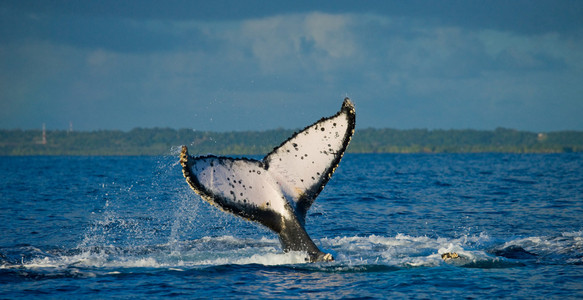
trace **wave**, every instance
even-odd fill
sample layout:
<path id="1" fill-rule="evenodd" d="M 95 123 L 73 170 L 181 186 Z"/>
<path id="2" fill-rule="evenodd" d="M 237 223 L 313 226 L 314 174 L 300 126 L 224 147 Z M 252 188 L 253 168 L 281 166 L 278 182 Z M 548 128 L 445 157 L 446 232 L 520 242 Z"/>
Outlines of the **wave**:
<path id="1" fill-rule="evenodd" d="M 485 234 L 455 238 L 436 238 L 399 234 L 393 237 L 375 235 L 326 238 L 317 241 L 321 246 L 334 254 L 336 259 L 333 263 L 306 263 L 307 254 L 299 252 L 282 253 L 280 249 L 278 240 L 264 237 L 259 239 L 240 238 L 231 236 L 205 237 L 195 240 L 156 245 L 114 247 L 106 245 L 69 249 L 37 247 L 26 245 L 0 249 L 0 274 L 23 277 L 83 277 L 107 274 L 166 271 L 180 272 L 230 266 L 274 266 L 322 272 L 383 272 L 411 268 L 427 267 L 431 268 L 447 266 L 474 268 L 507 268 L 538 264 L 583 264 L 583 231 L 565 233 L 555 236 L 520 237 L 504 241 L 499 241 Z M 456 253 L 459 257 L 445 261 L 441 256 L 447 253 Z"/>

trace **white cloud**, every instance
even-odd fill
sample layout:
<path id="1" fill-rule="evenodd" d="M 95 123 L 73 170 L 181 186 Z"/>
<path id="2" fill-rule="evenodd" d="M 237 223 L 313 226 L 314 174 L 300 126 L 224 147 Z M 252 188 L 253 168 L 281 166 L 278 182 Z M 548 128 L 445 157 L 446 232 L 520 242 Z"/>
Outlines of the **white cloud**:
<path id="1" fill-rule="evenodd" d="M 246 20 L 242 21 L 239 28 L 222 36 L 228 38 L 227 43 L 233 43 L 240 48 L 248 48 L 258 62 L 262 70 L 267 73 L 275 73 L 283 71 L 291 72 L 306 71 L 323 71 L 335 68 L 334 64 L 338 65 L 341 61 L 354 55 L 357 51 L 356 42 L 351 29 L 352 17 L 348 15 L 335 15 L 319 13 L 311 13 L 296 15 L 280 15 L 260 19 Z"/>
<path id="2" fill-rule="evenodd" d="M 344 58 L 352 56 L 357 50 L 353 29 L 353 17 L 346 15 L 336 15 L 317 13 L 306 14 L 304 24 L 306 39 L 313 41 L 318 49 L 322 50 L 332 58 Z"/>

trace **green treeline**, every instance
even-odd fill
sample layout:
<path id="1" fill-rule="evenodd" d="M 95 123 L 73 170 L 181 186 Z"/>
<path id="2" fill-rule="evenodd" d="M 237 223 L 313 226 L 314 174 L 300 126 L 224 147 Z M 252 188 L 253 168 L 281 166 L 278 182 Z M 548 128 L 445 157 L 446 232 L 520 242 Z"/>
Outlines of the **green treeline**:
<path id="1" fill-rule="evenodd" d="M 354 142 L 351 146 L 350 151 L 360 153 L 468 153 L 491 152 L 520 153 L 545 153 L 578 152 L 583 151 L 583 132 L 577 131 L 564 131 L 544 133 L 535 133 L 502 128 L 498 128 L 494 131 L 476 130 L 434 130 L 418 129 L 406 130 L 384 129 L 367 129 L 358 131 L 354 138 Z"/>
<path id="2" fill-rule="evenodd" d="M 46 144 L 42 144 L 42 132 L 38 130 L 0 130 L 0 156 L 17 155 L 157 155 L 178 154 L 178 146 L 185 144 L 191 153 L 198 155 L 212 153 L 220 155 L 264 155 L 293 134 L 293 130 L 280 129 L 263 131 L 223 132 L 205 132 L 182 129 L 157 128 L 149 129 L 138 128 L 127 132 L 112 130 L 105 130 L 86 132 L 72 132 L 56 130 L 46 132 Z M 502 128 L 491 131 L 477 130 L 433 130 L 419 129 L 405 130 L 368 128 L 357 130 L 347 151 L 354 153 L 463 153 L 486 152 L 535 153 L 583 152 L 583 131 L 564 131 L 544 133 L 535 133 Z"/>

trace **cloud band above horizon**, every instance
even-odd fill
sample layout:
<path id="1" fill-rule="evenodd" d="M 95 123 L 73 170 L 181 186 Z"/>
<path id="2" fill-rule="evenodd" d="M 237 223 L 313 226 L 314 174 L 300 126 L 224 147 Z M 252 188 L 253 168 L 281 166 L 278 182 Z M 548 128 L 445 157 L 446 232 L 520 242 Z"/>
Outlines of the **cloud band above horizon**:
<path id="1" fill-rule="evenodd" d="M 346 94 L 354 100 L 359 116 L 358 127 L 492 129 L 500 126 L 532 131 L 583 130 L 583 98 L 583 30 L 580 23 L 554 25 L 545 30 L 535 26 L 529 30 L 522 24 L 514 29 L 510 25 L 480 26 L 486 12 L 476 12 L 477 25 L 465 26 L 421 13 L 393 15 L 347 8 L 343 10 L 293 10 L 236 18 L 160 18 L 81 13 L 75 10 L 27 10 L 8 5 L 0 8 L 1 21 L 0 44 L 0 128 L 38 128 L 43 122 L 53 129 L 67 128 L 72 121 L 81 130 L 151 127 L 191 128 L 211 131 L 297 128 L 335 110 Z"/>

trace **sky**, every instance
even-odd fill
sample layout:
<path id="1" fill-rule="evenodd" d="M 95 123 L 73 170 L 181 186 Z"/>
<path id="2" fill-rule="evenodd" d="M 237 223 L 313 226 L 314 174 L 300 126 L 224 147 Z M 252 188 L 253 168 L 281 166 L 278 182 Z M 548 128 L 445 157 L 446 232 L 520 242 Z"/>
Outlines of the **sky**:
<path id="1" fill-rule="evenodd" d="M 212 131 L 288 129 L 302 128 L 339 110 L 344 97 L 350 97 L 356 106 L 357 128 L 436 129 L 467 129 L 490 130 L 500 127 L 539 132 L 583 129 L 583 1 L 540 0 L 488 1 L 302 1 L 190 1 L 186 0 L 14 1 L 0 0 L 0 129 L 40 129 L 43 123 L 51 130 L 75 129 L 83 131 L 164 127 Z"/>

